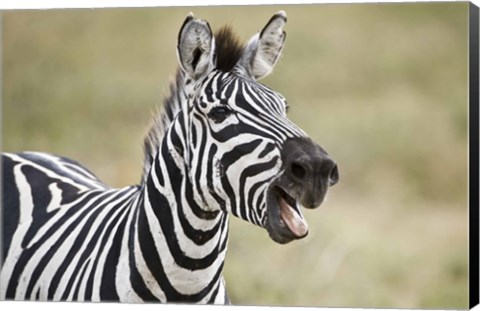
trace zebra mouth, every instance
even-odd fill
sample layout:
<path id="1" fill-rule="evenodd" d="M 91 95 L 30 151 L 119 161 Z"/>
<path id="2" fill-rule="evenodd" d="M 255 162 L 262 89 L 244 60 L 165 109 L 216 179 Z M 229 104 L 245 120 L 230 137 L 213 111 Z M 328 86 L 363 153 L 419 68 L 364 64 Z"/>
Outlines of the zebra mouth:
<path id="1" fill-rule="evenodd" d="M 268 191 L 266 228 L 271 238 L 275 241 L 282 244 L 287 243 L 295 239 L 300 239 L 304 237 L 308 234 L 308 225 L 300 210 L 301 206 L 298 200 L 292 196 L 283 188 L 277 185 L 272 185 Z"/>

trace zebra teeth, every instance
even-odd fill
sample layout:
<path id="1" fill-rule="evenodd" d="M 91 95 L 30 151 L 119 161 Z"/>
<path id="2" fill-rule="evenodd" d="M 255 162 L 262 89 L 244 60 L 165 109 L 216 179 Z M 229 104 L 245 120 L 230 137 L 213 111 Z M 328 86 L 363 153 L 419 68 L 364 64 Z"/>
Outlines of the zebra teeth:
<path id="1" fill-rule="evenodd" d="M 280 187 L 276 187 L 278 195 L 277 200 L 280 211 L 281 218 L 290 231 L 298 238 L 305 237 L 308 233 L 308 225 L 299 208 L 299 205 L 296 200 Z"/>

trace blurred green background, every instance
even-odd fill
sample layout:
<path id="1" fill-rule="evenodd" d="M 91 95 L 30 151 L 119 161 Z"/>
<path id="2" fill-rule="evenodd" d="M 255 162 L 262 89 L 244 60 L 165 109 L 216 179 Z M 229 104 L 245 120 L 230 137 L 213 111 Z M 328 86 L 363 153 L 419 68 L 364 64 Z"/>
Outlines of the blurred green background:
<path id="1" fill-rule="evenodd" d="M 468 298 L 467 167 L 467 30 L 468 2 L 460 3 L 336 4 L 265 6 L 3 11 L 2 134 L 4 151 L 38 150 L 68 156 L 81 162 L 109 184 L 117 187 L 139 183 L 142 166 L 142 142 L 153 112 L 166 94 L 177 65 L 175 50 L 177 32 L 188 12 L 208 20 L 214 29 L 230 23 L 245 41 L 266 23 L 273 13 L 283 8 L 288 16 L 286 49 L 274 73 L 262 82 L 283 94 L 290 102 L 290 117 L 327 150 L 340 165 L 341 182 L 332 189 L 326 202 L 320 209 L 305 211 L 311 232 L 306 239 L 286 245 L 274 244 L 263 229 L 232 218 L 229 249 L 225 269 L 227 288 L 234 304 L 250 305 L 427 308 L 466 308 Z"/>

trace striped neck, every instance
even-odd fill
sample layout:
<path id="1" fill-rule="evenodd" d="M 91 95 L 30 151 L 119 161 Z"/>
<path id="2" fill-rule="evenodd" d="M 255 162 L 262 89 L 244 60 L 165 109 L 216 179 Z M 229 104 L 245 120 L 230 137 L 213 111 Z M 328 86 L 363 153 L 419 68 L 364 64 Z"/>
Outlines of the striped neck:
<path id="1" fill-rule="evenodd" d="M 137 293 L 142 299 L 180 302 L 225 303 L 225 293 L 222 274 L 228 239 L 228 215 L 221 211 L 212 212 L 197 203 L 194 186 L 188 176 L 188 170 L 177 151 L 181 150 L 176 131 L 171 128 L 167 132 L 142 188 L 138 203 L 139 208 L 134 215 L 134 228 L 130 233 L 134 248 L 130 260 L 130 277 L 134 279 L 139 288 L 144 288 L 143 292 Z"/>

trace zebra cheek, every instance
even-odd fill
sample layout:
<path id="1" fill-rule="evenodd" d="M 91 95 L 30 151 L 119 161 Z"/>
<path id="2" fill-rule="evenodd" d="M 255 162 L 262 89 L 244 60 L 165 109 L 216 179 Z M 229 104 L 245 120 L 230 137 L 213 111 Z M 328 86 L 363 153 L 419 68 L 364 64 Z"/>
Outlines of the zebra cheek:
<path id="1" fill-rule="evenodd" d="M 213 191 L 220 195 L 221 197 L 222 195 L 224 200 L 226 197 L 224 194 L 224 188 L 222 184 L 228 181 L 226 177 L 225 167 L 222 163 L 220 159 L 214 159 L 213 161 L 214 165 L 213 166 L 215 171 L 214 173 L 214 177 L 212 180 Z"/>

